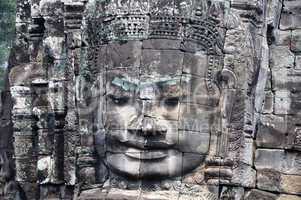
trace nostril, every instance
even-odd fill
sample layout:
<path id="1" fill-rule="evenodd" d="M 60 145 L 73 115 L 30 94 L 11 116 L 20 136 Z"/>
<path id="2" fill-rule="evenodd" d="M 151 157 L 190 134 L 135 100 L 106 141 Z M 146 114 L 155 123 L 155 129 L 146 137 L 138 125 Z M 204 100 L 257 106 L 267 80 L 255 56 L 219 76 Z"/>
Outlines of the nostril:
<path id="1" fill-rule="evenodd" d="M 133 126 L 129 127 L 128 129 L 129 133 L 134 134 L 138 136 L 149 137 L 154 136 L 158 137 L 159 136 L 163 136 L 166 134 L 167 130 L 168 129 L 164 126 L 157 124 L 155 119 L 150 117 L 146 117 L 144 116 L 140 123 L 137 123 L 135 127 Z"/>

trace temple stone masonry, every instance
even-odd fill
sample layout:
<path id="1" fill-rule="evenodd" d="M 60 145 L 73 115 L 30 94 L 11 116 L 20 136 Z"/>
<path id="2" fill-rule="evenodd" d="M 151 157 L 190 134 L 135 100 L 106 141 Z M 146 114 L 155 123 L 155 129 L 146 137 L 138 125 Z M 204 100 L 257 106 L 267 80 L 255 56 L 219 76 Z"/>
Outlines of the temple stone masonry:
<path id="1" fill-rule="evenodd" d="M 7 200 L 222 200 L 301 200 L 301 0 L 17 0 L 16 27 L 16 39 L 11 52 L 4 91 L 1 92 L 0 111 L 0 199 Z"/>

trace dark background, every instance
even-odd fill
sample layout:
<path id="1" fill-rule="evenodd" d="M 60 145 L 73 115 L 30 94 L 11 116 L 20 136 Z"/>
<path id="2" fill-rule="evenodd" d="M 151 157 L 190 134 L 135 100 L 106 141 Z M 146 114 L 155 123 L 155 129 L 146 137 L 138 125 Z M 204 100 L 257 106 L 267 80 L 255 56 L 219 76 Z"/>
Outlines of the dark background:
<path id="1" fill-rule="evenodd" d="M 16 0 L 0 0 L 0 90 L 4 89 L 3 88 L 4 80 L 4 76 L 5 70 L 7 66 L 8 57 L 9 55 L 10 49 L 12 45 L 15 33 L 15 16 L 16 4 Z"/>

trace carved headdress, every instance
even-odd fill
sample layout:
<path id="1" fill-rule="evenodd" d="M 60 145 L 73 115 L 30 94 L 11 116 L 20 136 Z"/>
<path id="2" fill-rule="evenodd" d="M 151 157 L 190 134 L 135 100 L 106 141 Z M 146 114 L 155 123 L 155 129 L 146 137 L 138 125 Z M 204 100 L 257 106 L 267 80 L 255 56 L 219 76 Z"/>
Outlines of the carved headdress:
<path id="1" fill-rule="evenodd" d="M 213 54 L 221 51 L 217 49 L 222 48 L 221 30 L 223 25 L 222 20 L 224 12 L 223 6 L 220 2 L 187 0 L 157 0 L 153 1 L 145 0 L 140 1 L 134 0 L 107 0 L 93 3 L 97 5 L 90 6 L 97 10 L 94 12 L 89 11 L 93 15 L 87 16 L 88 43 L 92 46 L 97 46 L 112 41 L 142 40 L 147 39 L 176 39 L 185 42 L 193 42 L 201 45 L 206 52 Z"/>
<path id="2" fill-rule="evenodd" d="M 154 0 L 156 1 L 144 0 L 140 1 L 136 0 L 106 0 L 102 1 L 91 1 L 88 3 L 85 17 L 83 38 L 89 48 L 88 55 L 90 63 L 87 63 L 88 75 L 95 70 L 93 66 L 97 66 L 96 56 L 99 47 L 114 41 L 124 42 L 132 40 L 164 39 L 181 41 L 180 49 L 184 51 L 191 52 L 202 51 L 209 55 L 208 62 L 208 67 L 206 76 L 208 92 L 215 94 L 216 92 L 215 79 L 218 71 L 220 71 L 223 65 L 223 52 L 225 29 L 224 24 L 225 6 L 225 2 L 206 0 L 199 1 L 195 0 Z"/>

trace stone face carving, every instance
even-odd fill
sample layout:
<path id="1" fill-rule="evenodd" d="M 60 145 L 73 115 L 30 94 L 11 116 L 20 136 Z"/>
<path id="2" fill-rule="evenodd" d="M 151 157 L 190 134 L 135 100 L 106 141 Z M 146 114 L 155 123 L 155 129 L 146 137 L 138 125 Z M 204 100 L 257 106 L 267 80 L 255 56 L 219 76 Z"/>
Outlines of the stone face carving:
<path id="1" fill-rule="evenodd" d="M 141 50 L 142 56 L 137 58 L 141 60 L 141 70 L 140 75 L 136 72 L 140 69 L 129 69 L 117 71 L 113 69 L 106 72 L 106 105 L 104 126 L 106 131 L 106 144 L 107 150 L 106 161 L 111 169 L 137 177 L 150 177 L 155 176 L 159 177 L 180 175 L 200 165 L 204 160 L 209 151 L 210 135 L 210 130 L 216 109 L 216 105 L 210 105 L 212 102 L 211 97 L 206 89 L 205 79 L 188 75 L 183 75 L 181 71 L 184 56 L 183 52 L 176 50 L 170 51 L 167 45 L 166 49 L 156 50 L 153 49 Z M 141 41 L 133 44 L 136 52 L 141 45 Z M 127 48 L 127 52 L 133 52 L 132 48 Z M 130 57 L 126 52 L 122 56 Z M 197 91 L 199 97 L 194 96 Z M 100 57 L 106 59 L 105 55 Z M 138 43 L 138 48 L 134 46 Z M 206 61 L 208 56 L 204 56 Z"/>
<path id="2" fill-rule="evenodd" d="M 10 113 L 13 124 L 12 142 L 16 175 L 7 175 L 7 158 L 0 153 L 0 198 L 55 199 L 146 199 L 161 200 L 176 199 L 180 200 L 199 199 L 297 199 L 300 192 L 298 181 L 300 177 L 300 124 L 298 118 L 299 92 L 298 75 L 299 32 L 292 29 L 298 26 L 298 1 L 260 0 L 245 1 L 227 0 L 198 1 L 194 0 L 109 0 L 103 1 L 89 0 L 36 0 L 32 1 L 18 1 L 16 46 L 13 52 L 8 82 L 13 103 Z"/>
<path id="3" fill-rule="evenodd" d="M 230 69 L 222 71 L 222 51 L 221 47 L 224 35 L 220 32 L 222 22 L 217 15 L 217 8 L 222 12 L 221 3 L 215 3 L 211 5 L 204 3 L 186 5 L 185 1 L 175 5 L 171 2 L 126 2 L 120 3 L 112 1 L 96 3 L 96 13 L 102 14 L 86 17 L 87 40 L 88 44 L 86 58 L 89 62 L 87 67 L 94 80 L 93 85 L 100 93 L 91 95 L 92 101 L 100 102 L 100 106 L 94 112 L 95 124 L 104 136 L 95 135 L 106 141 L 96 140 L 96 147 L 103 154 L 103 144 L 105 143 L 106 153 L 103 159 L 109 170 L 121 175 L 141 179 L 155 178 L 160 179 L 176 177 L 184 175 L 198 167 L 205 165 L 205 160 L 209 155 L 213 156 L 216 152 L 217 145 L 212 143 L 216 140 L 221 118 L 221 111 L 219 105 L 226 101 L 220 96 L 227 84 L 222 86 L 222 77 L 235 78 L 234 73 Z M 185 12 L 183 6 L 190 6 Z M 229 85 L 234 90 L 235 83 Z M 90 14 L 95 12 L 88 10 Z M 163 5 L 163 10 L 159 9 Z"/>

